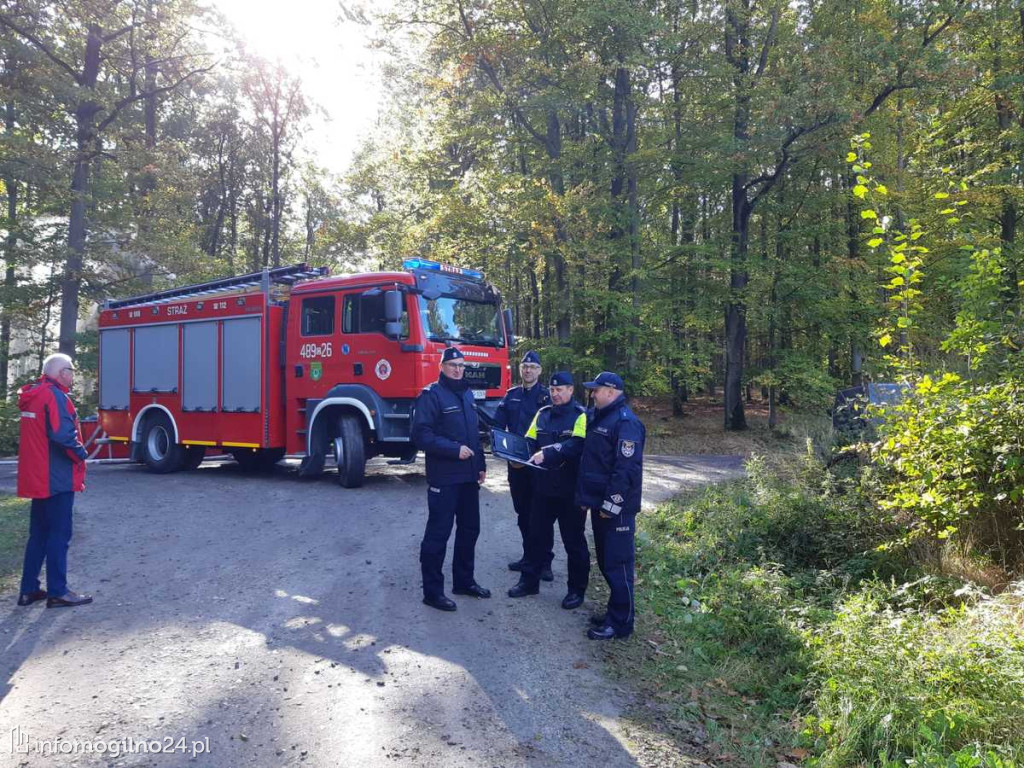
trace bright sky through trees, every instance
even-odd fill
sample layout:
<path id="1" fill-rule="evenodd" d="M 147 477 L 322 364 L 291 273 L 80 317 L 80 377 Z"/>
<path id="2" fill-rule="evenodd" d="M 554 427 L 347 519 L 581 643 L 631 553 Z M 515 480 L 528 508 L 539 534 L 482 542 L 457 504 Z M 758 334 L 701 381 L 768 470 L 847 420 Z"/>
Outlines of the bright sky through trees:
<path id="1" fill-rule="evenodd" d="M 316 162 L 335 174 L 345 171 L 355 150 L 360 136 L 370 130 L 377 115 L 379 87 L 379 53 L 368 46 L 369 26 L 345 20 L 337 0 L 294 0 L 284 4 L 265 0 L 213 0 L 214 6 L 220 9 L 256 54 L 271 61 L 280 60 L 287 69 L 302 80 L 305 93 L 322 110 L 312 116 L 310 134 L 306 146 Z"/>

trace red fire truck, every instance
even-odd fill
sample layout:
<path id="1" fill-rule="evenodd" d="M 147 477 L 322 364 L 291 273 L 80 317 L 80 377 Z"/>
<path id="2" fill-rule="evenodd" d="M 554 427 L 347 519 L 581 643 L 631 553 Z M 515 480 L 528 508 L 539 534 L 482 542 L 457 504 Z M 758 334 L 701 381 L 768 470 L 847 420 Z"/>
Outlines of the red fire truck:
<path id="1" fill-rule="evenodd" d="M 467 359 L 466 373 L 482 411 L 491 412 L 510 383 L 511 311 L 502 312 L 499 293 L 477 272 L 412 258 L 404 263 L 405 271 L 328 276 L 327 270 L 300 264 L 109 302 L 100 311 L 99 420 L 110 441 L 130 443 L 131 456 L 159 474 L 198 466 L 208 451 L 228 452 L 247 469 L 267 468 L 288 454 L 302 456 L 300 475 L 321 473 L 329 453 L 335 457 L 341 486 L 361 486 L 367 459 L 378 455 L 411 462 L 417 454 L 409 434 L 416 395 L 436 378 L 443 348 L 457 344 Z"/>

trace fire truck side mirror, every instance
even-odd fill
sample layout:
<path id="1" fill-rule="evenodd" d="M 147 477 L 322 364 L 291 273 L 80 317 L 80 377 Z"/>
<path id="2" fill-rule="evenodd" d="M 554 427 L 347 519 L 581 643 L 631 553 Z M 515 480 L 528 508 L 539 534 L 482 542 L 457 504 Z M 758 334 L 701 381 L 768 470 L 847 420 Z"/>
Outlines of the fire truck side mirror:
<path id="1" fill-rule="evenodd" d="M 507 308 L 502 312 L 507 338 L 507 347 L 512 348 L 516 343 L 513 331 L 514 326 L 513 319 L 513 312 L 511 308 Z"/>
<path id="2" fill-rule="evenodd" d="M 384 293 L 384 309 L 385 321 L 388 323 L 400 323 L 403 310 L 403 296 L 401 292 L 396 290 L 389 290 Z"/>
<path id="3" fill-rule="evenodd" d="M 397 339 L 401 337 L 403 330 L 401 321 L 403 310 L 403 295 L 400 291 L 394 290 L 389 290 L 384 292 L 384 297 L 385 335 L 391 339 Z"/>

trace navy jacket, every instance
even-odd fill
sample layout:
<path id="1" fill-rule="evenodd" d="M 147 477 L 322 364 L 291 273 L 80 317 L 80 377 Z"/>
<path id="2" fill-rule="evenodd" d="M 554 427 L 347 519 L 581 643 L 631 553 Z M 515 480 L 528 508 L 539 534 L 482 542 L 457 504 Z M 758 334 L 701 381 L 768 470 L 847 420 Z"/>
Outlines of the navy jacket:
<path id="1" fill-rule="evenodd" d="M 495 412 L 495 420 L 501 428 L 518 435 L 525 435 L 537 412 L 540 408 L 550 403 L 548 388 L 538 382 L 529 391 L 520 386 L 509 389 L 506 393 Z"/>
<path id="2" fill-rule="evenodd" d="M 575 502 L 578 506 L 601 509 L 613 515 L 638 513 L 640 506 L 642 483 L 642 471 L 645 428 L 625 402 L 625 398 L 621 397 L 607 407 L 595 410 L 589 415 L 576 492 Z"/>
<path id="3" fill-rule="evenodd" d="M 472 393 L 464 380 L 455 381 L 441 374 L 438 381 L 425 388 L 417 398 L 413 417 L 411 436 L 416 446 L 425 453 L 427 481 L 430 485 L 441 486 L 477 482 L 479 472 L 485 471 L 486 466 L 479 439 L 478 420 Z M 462 444 L 474 451 L 474 456 L 467 460 L 459 460 L 459 449 Z"/>
<path id="4" fill-rule="evenodd" d="M 525 435 L 534 442 L 535 447 L 544 452 L 544 461 L 542 465 L 547 471 L 532 470 L 534 492 L 544 497 L 560 497 L 572 499 L 576 487 L 580 458 L 583 452 L 587 420 L 586 411 L 576 400 L 565 404 L 545 406 L 538 411 Z"/>

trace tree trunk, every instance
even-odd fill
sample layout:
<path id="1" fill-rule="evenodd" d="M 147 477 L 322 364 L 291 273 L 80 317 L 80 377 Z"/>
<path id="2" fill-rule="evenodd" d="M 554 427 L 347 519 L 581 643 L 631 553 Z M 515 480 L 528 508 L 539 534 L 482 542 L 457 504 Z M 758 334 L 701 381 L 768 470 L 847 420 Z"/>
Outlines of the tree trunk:
<path id="1" fill-rule="evenodd" d="M 17 209 L 19 181 L 10 174 L 4 178 L 7 201 L 7 220 L 6 224 L 7 234 L 5 239 L 4 258 L 6 265 L 3 292 L 4 300 L 0 309 L 0 400 L 6 400 L 8 393 L 9 366 L 12 318 L 12 309 L 14 305 L 14 291 L 17 285 L 16 260 L 16 253 L 18 230 Z M 6 134 L 9 138 L 14 135 L 16 120 L 14 102 L 8 101 L 5 107 L 5 124 Z"/>
<path id="2" fill-rule="evenodd" d="M 79 297 L 86 250 L 86 215 L 89 191 L 91 163 L 94 155 L 95 121 L 100 106 L 93 100 L 101 62 L 102 34 L 99 27 L 92 25 L 88 29 L 83 69 L 80 82 L 86 97 L 75 107 L 76 147 L 71 184 L 71 201 L 69 222 L 68 251 L 61 282 L 61 301 L 59 343 L 59 351 L 73 357 L 75 353 L 79 307 Z"/>
<path id="3" fill-rule="evenodd" d="M 561 344 L 569 341 L 571 330 L 571 298 L 568 291 L 565 254 L 569 239 L 564 220 L 557 211 L 553 216 L 555 235 L 555 251 L 551 254 L 554 267 L 556 300 L 555 305 L 557 307 L 555 320 L 556 336 Z M 561 137 L 561 123 L 556 109 L 549 109 L 547 113 L 545 141 L 545 148 L 551 164 L 549 182 L 555 195 L 560 199 L 565 195 L 564 179 L 561 169 L 562 144 Z"/>
<path id="4" fill-rule="evenodd" d="M 1004 192 L 1002 196 L 1002 208 L 1000 214 L 1000 230 L 1001 252 L 1005 278 L 1002 291 L 1005 310 L 1018 318 L 1020 310 L 1020 292 L 1015 245 L 1017 218 L 1016 202 L 1012 193 Z M 996 89 L 995 96 L 996 118 L 998 127 L 1004 136 L 1008 136 L 1013 123 L 1013 118 L 1011 102 L 1007 95 Z M 997 31 L 993 38 L 992 45 L 994 50 L 993 65 L 993 81 L 999 84 L 1003 76 L 1000 35 Z M 1013 153 L 1013 144 L 1009 139 L 1005 139 L 999 144 L 1003 157 L 1010 158 Z M 1009 177 L 1006 181 L 1007 186 L 1014 185 L 1013 169 L 1009 168 L 1005 171 Z"/>
<path id="5" fill-rule="evenodd" d="M 613 266 L 609 282 L 609 292 L 612 302 L 619 290 L 623 274 L 622 263 L 625 250 L 629 253 L 631 310 L 629 342 L 627 346 L 626 364 L 630 373 L 635 373 L 637 348 L 639 344 L 639 275 L 640 257 L 638 227 L 636 170 L 632 163 L 632 156 L 636 150 L 636 134 L 635 127 L 636 109 L 629 70 L 623 64 L 623 57 L 619 55 L 620 66 L 615 69 L 612 121 L 613 172 L 610 189 L 610 198 L 613 220 L 611 231 Z M 614 369 L 620 366 L 620 345 L 610 342 L 606 346 L 606 363 Z M 625 239 L 625 249 L 620 245 Z"/>
<path id="6" fill-rule="evenodd" d="M 532 319 L 532 335 L 534 339 L 539 339 L 541 335 L 540 324 L 540 306 L 541 306 L 539 289 L 536 271 L 536 267 L 531 265 L 529 272 L 530 280 Z"/>
<path id="7" fill-rule="evenodd" d="M 746 321 L 746 290 L 749 279 L 747 260 L 749 241 L 749 227 L 752 207 L 748 194 L 747 184 L 749 180 L 748 161 L 743 158 L 740 170 L 733 173 L 731 187 L 732 225 L 730 259 L 730 291 L 725 314 L 725 350 L 724 425 L 726 430 L 742 430 L 747 427 L 742 394 L 747 330 Z M 733 65 L 734 112 L 733 129 L 734 152 L 742 153 L 747 151 L 750 109 L 749 59 L 750 53 L 749 26 L 749 0 L 744 0 L 726 14 L 726 53 Z"/>
<path id="8" fill-rule="evenodd" d="M 734 174 L 732 183 L 733 219 L 730 276 L 730 296 L 727 304 L 725 318 L 725 360 L 726 364 L 724 396 L 725 428 L 729 430 L 741 430 L 747 428 L 742 393 L 744 366 L 744 357 L 747 333 L 745 292 L 749 279 L 747 268 L 747 259 L 749 240 L 749 213 L 745 187 L 746 174 Z"/>
<path id="9" fill-rule="evenodd" d="M 281 212 L 280 181 L 280 158 L 281 148 L 279 136 L 275 135 L 274 140 L 272 167 L 271 214 L 270 245 L 270 253 L 272 261 L 272 267 L 280 267 L 280 226 Z"/>

